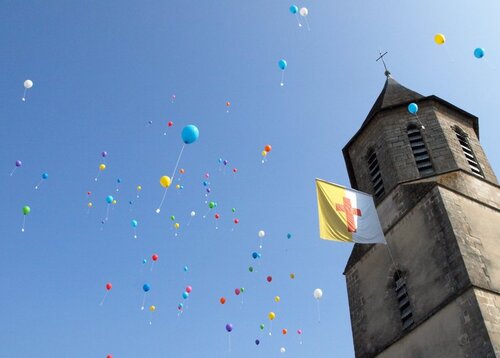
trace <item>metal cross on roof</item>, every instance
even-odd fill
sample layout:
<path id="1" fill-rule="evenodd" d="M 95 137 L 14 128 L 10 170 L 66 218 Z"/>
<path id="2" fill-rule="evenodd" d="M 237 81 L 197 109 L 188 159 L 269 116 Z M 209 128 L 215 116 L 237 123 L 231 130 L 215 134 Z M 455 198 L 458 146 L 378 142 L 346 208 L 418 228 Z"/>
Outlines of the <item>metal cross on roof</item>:
<path id="1" fill-rule="evenodd" d="M 388 77 L 389 77 L 391 73 L 390 72 L 387 68 L 386 64 L 384 60 L 384 56 L 388 53 L 387 51 L 382 54 L 381 50 L 380 52 L 379 50 L 379 59 L 378 57 L 376 61 L 377 63 L 381 59 L 384 66 L 385 70 L 384 74 Z"/>

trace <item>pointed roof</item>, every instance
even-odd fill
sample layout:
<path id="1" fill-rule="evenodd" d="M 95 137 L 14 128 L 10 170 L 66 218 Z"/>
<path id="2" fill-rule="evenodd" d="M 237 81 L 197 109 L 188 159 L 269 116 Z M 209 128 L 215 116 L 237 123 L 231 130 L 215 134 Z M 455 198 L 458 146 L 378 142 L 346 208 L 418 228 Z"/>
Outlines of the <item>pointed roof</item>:
<path id="1" fill-rule="evenodd" d="M 400 84 L 389 75 L 381 92 L 370 111 L 362 125 L 363 128 L 370 120 L 375 114 L 384 109 L 394 106 L 407 103 L 418 100 L 424 98 L 422 95 L 405 87 Z"/>

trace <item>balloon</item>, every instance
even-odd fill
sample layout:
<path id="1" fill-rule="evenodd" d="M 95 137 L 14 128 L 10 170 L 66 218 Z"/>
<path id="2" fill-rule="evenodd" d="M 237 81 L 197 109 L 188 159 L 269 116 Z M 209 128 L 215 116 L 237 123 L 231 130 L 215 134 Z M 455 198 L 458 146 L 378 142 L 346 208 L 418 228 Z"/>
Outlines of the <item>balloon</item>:
<path id="1" fill-rule="evenodd" d="M 318 300 L 322 298 L 323 292 L 321 289 L 318 288 L 314 290 L 313 294 L 314 298 Z"/>
<path id="2" fill-rule="evenodd" d="M 227 324 L 226 325 L 226 330 L 227 332 L 231 332 L 233 329 L 233 325 L 229 323 Z"/>
<path id="3" fill-rule="evenodd" d="M 260 258 L 261 256 L 261 254 L 256 252 L 253 252 L 252 255 L 253 258 L 256 259 Z"/>
<path id="4" fill-rule="evenodd" d="M 173 215 L 170 216 L 171 221 L 175 221 L 175 216 Z"/>
<path id="5" fill-rule="evenodd" d="M 208 205 L 211 210 L 213 208 L 216 207 L 216 203 L 212 201 L 208 203 Z"/>
<path id="6" fill-rule="evenodd" d="M 236 295 L 239 295 L 241 292 L 240 288 L 236 288 L 234 291 Z"/>
<path id="7" fill-rule="evenodd" d="M 239 223 L 239 219 L 234 219 L 234 224 L 238 224 Z"/>
<path id="8" fill-rule="evenodd" d="M 184 304 L 180 303 L 178 305 L 178 310 L 181 311 L 182 311 L 183 307 L 183 305 Z"/>
<path id="9" fill-rule="evenodd" d="M 179 171 L 180 174 L 184 174 L 185 172 L 185 170 L 181 168 Z"/>
<path id="10" fill-rule="evenodd" d="M 106 165 L 105 164 L 101 164 L 100 163 L 99 168 L 100 171 L 104 171 L 106 169 Z"/>
<path id="11" fill-rule="evenodd" d="M 260 342 L 257 338 L 255 341 L 256 346 L 257 345 L 261 344 L 260 343 Z"/>
<path id="12" fill-rule="evenodd" d="M 293 236 L 289 233 L 287 235 L 288 240 L 289 239 Z"/>
<path id="13" fill-rule="evenodd" d="M 268 281 L 266 282 L 270 282 L 268 283 L 272 282 L 272 276 L 267 276 L 266 280 Z"/>
<path id="14" fill-rule="evenodd" d="M 259 238 L 263 238 L 265 235 L 265 231 L 261 230 L 258 232 L 258 234 Z"/>
<path id="15" fill-rule="evenodd" d="M 227 159 L 226 161 L 225 159 L 223 162 L 224 165 L 227 165 L 228 163 Z"/>
<path id="16" fill-rule="evenodd" d="M 264 324 L 260 324 L 260 326 L 259 326 L 262 331 L 265 327 L 265 325 Z"/>
<path id="17" fill-rule="evenodd" d="M 285 335 L 287 334 L 287 329 L 282 329 L 282 334 Z"/>
<path id="18" fill-rule="evenodd" d="M 17 167 L 21 167 L 22 166 L 22 162 L 20 160 L 16 160 L 15 165 Z"/>
<path id="19" fill-rule="evenodd" d="M 190 216 L 193 217 L 197 214 L 196 213 L 195 211 L 191 211 Z"/>
<path id="20" fill-rule="evenodd" d="M 43 173 L 42 175 L 42 179 L 45 179 L 43 180 L 48 179 L 48 175 L 49 177 L 48 173 Z"/>
<path id="21" fill-rule="evenodd" d="M 285 347 L 281 347 L 280 349 L 280 353 L 285 353 L 286 351 Z"/>
<path id="22" fill-rule="evenodd" d="M 434 41 L 437 45 L 441 45 L 445 43 L 445 36 L 443 34 L 439 33 L 434 36 Z"/>
<path id="23" fill-rule="evenodd" d="M 290 276 L 291 279 L 294 279 L 295 278 L 295 274 L 293 273 L 291 273 Z"/>
<path id="24" fill-rule="evenodd" d="M 101 151 L 101 156 L 104 157 L 105 157 L 109 154 L 105 151 L 103 151 L 102 153 Z"/>
<path id="25" fill-rule="evenodd" d="M 106 201 L 109 205 L 110 204 L 112 203 L 114 199 L 113 196 L 109 195 L 106 197 Z"/>
<path id="26" fill-rule="evenodd" d="M 121 183 L 121 179 L 119 178 L 117 178 L 117 182 L 118 184 Z"/>
<path id="27" fill-rule="evenodd" d="M 302 334 L 302 330 L 300 329 L 298 329 L 297 332 L 297 334 L 301 335 Z"/>
<path id="28" fill-rule="evenodd" d="M 226 103 L 226 107 L 230 107 L 231 106 L 231 102 L 227 101 Z"/>
<path id="29" fill-rule="evenodd" d="M 237 173 L 238 169 L 237 168 L 233 168 L 233 173 Z"/>
<path id="30" fill-rule="evenodd" d="M 264 149 L 261 153 L 262 156 L 265 157 L 267 156 L 267 153 Z"/>
<path id="31" fill-rule="evenodd" d="M 276 301 L 274 302 L 278 302 L 276 303 L 280 302 L 280 296 L 275 296 L 274 300 Z"/>
<path id="32" fill-rule="evenodd" d="M 185 290 L 187 291 L 185 292 L 191 293 L 192 291 L 192 287 L 191 286 L 187 286 Z"/>
<path id="33" fill-rule="evenodd" d="M 410 103 L 408 106 L 408 112 L 414 115 L 416 115 L 418 111 L 418 109 L 419 109 L 417 104 L 415 103 Z"/>
<path id="34" fill-rule="evenodd" d="M 92 202 L 89 202 L 88 205 L 89 209 L 90 208 L 93 206 Z"/>
<path id="35" fill-rule="evenodd" d="M 280 69 L 283 70 L 285 70 L 287 66 L 287 64 L 286 60 L 282 59 L 280 60 L 279 60 L 278 64 Z"/>
<path id="36" fill-rule="evenodd" d="M 199 135 L 199 131 L 197 127 L 193 125 L 188 125 L 183 128 L 181 135 L 183 140 L 185 144 L 189 144 L 193 143 L 198 140 Z"/>
<path id="37" fill-rule="evenodd" d="M 136 189 L 138 190 L 136 191 L 141 191 L 142 190 L 142 186 L 140 185 L 138 185 Z"/>
<path id="38" fill-rule="evenodd" d="M 184 266 L 183 270 L 185 271 L 183 272 L 188 272 L 189 270 L 188 266 Z"/>
<path id="39" fill-rule="evenodd" d="M 271 320 L 271 321 L 275 319 L 276 315 L 274 312 L 270 312 L 268 315 L 269 320 Z"/>
<path id="40" fill-rule="evenodd" d="M 150 309 L 151 312 L 154 312 L 156 309 L 157 308 L 153 305 L 151 305 L 149 309 Z"/>
<path id="41" fill-rule="evenodd" d="M 175 229 L 179 229 L 180 228 L 180 224 L 179 223 L 175 223 L 174 226 Z"/>
<path id="42" fill-rule="evenodd" d="M 157 254 L 153 254 L 152 256 L 152 260 L 155 261 L 157 261 L 159 257 Z"/>
<path id="43" fill-rule="evenodd" d="M 308 9 L 306 7 L 302 7 L 299 12 L 301 16 L 306 17 L 308 14 Z"/>
<path id="44" fill-rule="evenodd" d="M 221 297 L 219 301 L 220 301 L 221 304 L 225 304 L 226 303 L 226 299 L 223 297 Z"/>
<path id="45" fill-rule="evenodd" d="M 220 217 L 221 216 L 217 213 L 214 215 L 215 219 L 219 219 Z"/>
<path id="46" fill-rule="evenodd" d="M 231 209 L 233 213 L 237 210 L 234 208 Z"/>
<path id="47" fill-rule="evenodd" d="M 210 176 L 211 175 L 207 172 L 207 174 L 206 172 L 204 176 L 206 176 L 204 177 L 208 179 Z"/>
<path id="48" fill-rule="evenodd" d="M 297 14 L 297 13 L 299 10 L 297 6 L 295 5 L 291 5 L 289 9 L 292 14 Z"/>
<path id="49" fill-rule="evenodd" d="M 252 266 L 251 266 L 248 268 L 249 272 L 253 272 L 254 270 Z"/>
<path id="50" fill-rule="evenodd" d="M 107 357 L 105 358 L 113 358 L 112 355 L 107 355 Z"/>
<path id="51" fill-rule="evenodd" d="M 138 226 L 138 224 L 137 219 L 136 221 L 135 219 L 131 221 L 132 228 L 133 226 L 134 228 Z"/>
<path id="52" fill-rule="evenodd" d="M 189 293 L 187 292 L 183 292 L 182 297 L 184 298 L 182 299 L 187 299 L 189 295 Z"/>
<path id="53" fill-rule="evenodd" d="M 117 203 L 116 199 L 113 199 L 112 204 L 116 205 L 115 204 Z"/>
<path id="54" fill-rule="evenodd" d="M 474 51 L 474 56 L 478 59 L 480 59 L 484 57 L 485 53 L 485 52 L 484 48 L 476 48 Z"/>
<path id="55" fill-rule="evenodd" d="M 264 148 L 264 149 L 266 152 L 270 152 L 272 150 L 272 146 L 270 145 L 266 145 Z"/>
<path id="56" fill-rule="evenodd" d="M 112 284 L 111 283 L 107 283 L 105 287 L 106 287 L 106 291 L 107 289 L 108 291 L 112 289 Z"/>
<path id="57" fill-rule="evenodd" d="M 242 294 L 245 290 L 246 289 L 242 287 L 240 290 L 241 290 L 241 292 Z"/>
<path id="58" fill-rule="evenodd" d="M 146 292 L 150 291 L 151 287 L 149 284 L 144 284 L 143 287 L 144 292 Z"/>
<path id="59" fill-rule="evenodd" d="M 147 262 L 146 258 L 145 260 L 144 258 L 142 262 L 144 263 L 142 264 L 144 264 L 148 263 Z"/>
<path id="60" fill-rule="evenodd" d="M 160 183 L 162 187 L 167 188 L 171 185 L 171 178 L 168 176 L 162 176 L 160 179 Z"/>
<path id="61" fill-rule="evenodd" d="M 33 85 L 33 82 L 30 80 L 28 79 L 24 81 L 24 86 L 26 89 L 30 89 Z"/>
<path id="62" fill-rule="evenodd" d="M 28 215 L 30 213 L 31 209 L 29 206 L 24 206 L 22 209 L 24 215 Z"/>
<path id="63" fill-rule="evenodd" d="M 167 123 L 168 127 L 172 127 L 174 123 L 171 121 L 170 121 Z"/>

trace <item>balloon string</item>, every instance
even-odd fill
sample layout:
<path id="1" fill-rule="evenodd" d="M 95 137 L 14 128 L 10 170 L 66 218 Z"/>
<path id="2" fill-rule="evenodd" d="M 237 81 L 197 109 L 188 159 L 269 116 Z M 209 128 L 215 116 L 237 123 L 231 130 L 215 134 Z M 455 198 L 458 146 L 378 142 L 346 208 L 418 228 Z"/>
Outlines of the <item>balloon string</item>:
<path id="1" fill-rule="evenodd" d="M 110 204 L 108 204 L 107 207 L 105 221 L 108 221 L 109 217 L 109 210 Z"/>
<path id="2" fill-rule="evenodd" d="M 174 177 L 177 171 L 178 166 L 185 147 L 185 142 L 182 147 L 179 155 L 173 172 L 171 181 L 173 182 L 174 181 Z"/>
<path id="3" fill-rule="evenodd" d="M 100 170 L 99 170 L 95 178 L 94 177 L 94 181 L 96 181 L 97 183 L 99 175 L 100 174 Z"/>
<path id="4" fill-rule="evenodd" d="M 210 207 L 203 216 L 203 219 L 206 218 L 206 217 L 210 210 Z"/>
<path id="5" fill-rule="evenodd" d="M 169 187 L 166 187 L 162 199 L 159 206 L 156 210 L 157 215 L 159 213 L 160 213 L 163 203 L 165 199 L 168 188 Z"/>
<path id="6" fill-rule="evenodd" d="M 25 226 L 26 216 L 24 216 L 23 219 L 22 227 L 21 231 L 24 232 L 25 230 Z"/>
<path id="7" fill-rule="evenodd" d="M 25 87 L 22 99 L 22 101 L 26 101 L 26 96 L 27 90 Z"/>
<path id="8" fill-rule="evenodd" d="M 150 269 L 151 273 L 153 270 L 153 269 L 155 261 L 153 261 Z"/>
<path id="9" fill-rule="evenodd" d="M 102 306 L 104 303 L 106 299 L 108 292 L 109 291 L 106 291 L 102 300 L 99 305 Z"/>
<path id="10" fill-rule="evenodd" d="M 417 113 L 415 113 L 415 114 L 417 121 L 423 130 L 425 130 L 425 127 L 421 122 L 419 118 Z"/>
<path id="11" fill-rule="evenodd" d="M 39 181 L 39 182 L 35 187 L 36 190 L 38 190 L 38 189 L 42 183 L 43 181 L 43 179 Z"/>
<path id="12" fill-rule="evenodd" d="M 135 227 L 134 228 L 134 238 L 137 238 L 137 231 Z"/>
<path id="13" fill-rule="evenodd" d="M 317 310 L 318 318 L 318 322 L 319 324 L 321 320 L 320 309 L 319 300 L 317 300 Z"/>
<path id="14" fill-rule="evenodd" d="M 284 70 L 282 70 L 282 74 L 281 81 L 280 85 L 283 86 L 284 86 Z"/>
<path id="15" fill-rule="evenodd" d="M 231 335 L 232 334 L 228 333 L 228 351 L 230 354 L 231 350 Z"/>
<path id="16" fill-rule="evenodd" d="M 144 308 L 146 297 L 146 291 L 143 296 L 142 307 L 141 305 L 141 310 L 144 310 Z"/>
<path id="17" fill-rule="evenodd" d="M 152 325 L 152 316 L 153 312 L 151 310 L 150 313 L 150 317 L 149 324 Z"/>
<path id="18" fill-rule="evenodd" d="M 17 167 L 13 167 L 15 168 L 11 171 L 10 176 L 14 176 L 13 175 L 15 172 L 16 171 Z"/>
<path id="19" fill-rule="evenodd" d="M 301 27 L 302 27 L 302 23 L 301 25 L 299 17 L 296 13 L 295 15 L 296 19 L 298 23 L 298 26 Z"/>
<path id="20" fill-rule="evenodd" d="M 308 30 L 309 31 L 310 31 L 310 27 L 308 21 L 306 17 L 304 17 L 304 19 L 306 23 Z"/>

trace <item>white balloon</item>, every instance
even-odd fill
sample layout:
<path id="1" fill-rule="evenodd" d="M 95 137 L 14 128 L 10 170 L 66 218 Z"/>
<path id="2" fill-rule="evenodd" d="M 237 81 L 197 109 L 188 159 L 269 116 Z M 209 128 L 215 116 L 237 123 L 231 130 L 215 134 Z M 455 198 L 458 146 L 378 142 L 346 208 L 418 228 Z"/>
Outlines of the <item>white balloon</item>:
<path id="1" fill-rule="evenodd" d="M 265 235 L 265 231 L 261 230 L 258 232 L 258 236 L 261 238 L 263 238 Z"/>
<path id="2" fill-rule="evenodd" d="M 280 350 L 281 353 L 285 353 L 286 351 L 285 347 L 281 347 Z"/>
<path id="3" fill-rule="evenodd" d="M 318 288 L 314 290 L 313 294 L 314 298 L 318 300 L 321 299 L 322 295 L 323 295 L 323 291 L 320 289 Z"/>
<path id="4" fill-rule="evenodd" d="M 193 211 L 190 213 L 191 217 L 194 217 L 196 215 L 195 211 Z"/>
<path id="5" fill-rule="evenodd" d="M 308 9 L 306 7 L 302 7 L 299 12 L 301 16 L 306 17 L 308 14 Z"/>
<path id="6" fill-rule="evenodd" d="M 24 82 L 24 86 L 26 89 L 30 89 L 33 85 L 33 82 L 32 81 L 28 79 L 29 80 L 25 80 Z"/>

